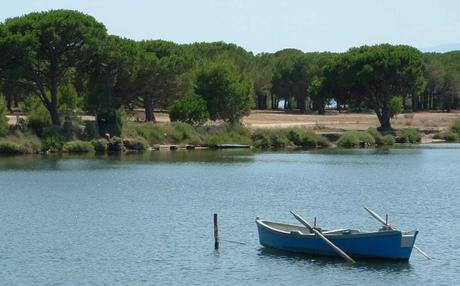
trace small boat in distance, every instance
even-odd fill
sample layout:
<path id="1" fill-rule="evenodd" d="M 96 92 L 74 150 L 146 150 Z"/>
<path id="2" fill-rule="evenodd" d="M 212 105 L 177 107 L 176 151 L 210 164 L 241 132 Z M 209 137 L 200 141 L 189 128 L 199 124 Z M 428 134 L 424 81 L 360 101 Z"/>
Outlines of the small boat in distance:
<path id="1" fill-rule="evenodd" d="M 308 223 L 299 215 L 291 211 L 291 213 L 305 226 L 299 226 L 268 221 L 257 218 L 256 222 L 258 229 L 260 244 L 265 247 L 276 249 L 289 252 L 315 255 L 332 256 L 341 256 L 349 262 L 355 263 L 354 258 L 365 258 L 399 260 L 409 260 L 414 246 L 418 231 L 403 232 L 395 229 L 386 221 L 382 220 L 383 227 L 377 231 L 370 232 L 352 229 L 334 229 L 328 230 L 312 226 Z M 374 212 L 366 208 L 376 219 L 381 218 Z M 430 258 L 427 254 L 417 248 L 425 257 Z"/>

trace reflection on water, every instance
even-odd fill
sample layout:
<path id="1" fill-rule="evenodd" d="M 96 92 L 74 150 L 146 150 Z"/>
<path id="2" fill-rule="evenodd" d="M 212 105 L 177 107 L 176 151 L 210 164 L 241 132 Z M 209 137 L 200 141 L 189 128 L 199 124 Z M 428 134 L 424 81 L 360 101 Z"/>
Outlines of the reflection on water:
<path id="1" fill-rule="evenodd" d="M 311 267 L 317 267 L 321 268 L 328 267 L 347 267 L 351 266 L 355 269 L 362 271 L 371 271 L 385 273 L 390 273 L 407 272 L 411 271 L 411 264 L 407 261 L 395 261 L 372 259 L 356 259 L 356 264 L 351 265 L 343 261 L 343 259 L 339 257 L 334 257 L 318 256 L 288 252 L 265 247 L 261 247 L 258 254 L 260 259 L 268 259 L 277 261 L 281 261 L 284 263 L 302 263 L 303 265 L 307 265 Z"/>
<path id="2" fill-rule="evenodd" d="M 249 150 L 224 150 L 220 151 L 206 150 L 195 150 L 193 151 L 177 151 L 171 152 L 167 151 L 117 154 L 58 154 L 36 155 L 4 156 L 0 156 L 0 170 L 13 170 L 17 169 L 32 170 L 48 170 L 83 169 L 88 170 L 117 168 L 117 164 L 126 164 L 131 162 L 136 164 L 143 163 L 197 163 L 217 163 L 221 164 L 232 163 L 249 163 L 253 161 L 253 152 Z"/>

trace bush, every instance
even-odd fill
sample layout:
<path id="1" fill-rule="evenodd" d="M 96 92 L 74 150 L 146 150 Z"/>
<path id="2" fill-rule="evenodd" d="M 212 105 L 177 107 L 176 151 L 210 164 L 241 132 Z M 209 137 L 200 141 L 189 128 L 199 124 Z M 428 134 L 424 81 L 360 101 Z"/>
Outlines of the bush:
<path id="1" fill-rule="evenodd" d="M 244 125 L 235 124 L 233 125 L 224 125 L 212 131 L 204 136 L 204 144 L 211 146 L 215 146 L 219 144 L 241 144 L 250 145 L 252 144 L 251 135 L 248 129 L 243 126 Z"/>
<path id="2" fill-rule="evenodd" d="M 94 148 L 92 144 L 89 142 L 88 142 L 77 140 L 73 141 L 70 141 L 64 144 L 63 149 L 64 152 L 73 153 L 83 153 L 94 152 Z"/>
<path id="3" fill-rule="evenodd" d="M 459 137 L 459 134 L 456 133 L 451 131 L 446 131 L 448 132 L 442 132 L 438 133 L 433 136 L 434 139 L 440 139 L 445 140 L 449 142 L 454 142 L 458 141 Z"/>
<path id="4" fill-rule="evenodd" d="M 61 134 L 65 141 L 66 140 L 67 141 L 81 136 L 81 130 L 78 124 L 77 124 L 70 120 L 65 120 L 62 126 Z"/>
<path id="5" fill-rule="evenodd" d="M 194 125 L 198 125 L 204 123 L 209 118 L 209 114 L 207 110 L 207 104 L 205 100 L 201 96 L 195 95 L 189 95 L 175 101 L 169 108 L 169 114 L 171 121 L 180 121 L 188 123 Z"/>
<path id="6" fill-rule="evenodd" d="M 407 129 L 402 129 L 401 132 L 399 139 L 399 142 L 402 143 L 416 143 L 421 141 L 421 135 L 419 131 L 417 129 L 413 128 L 405 128 Z"/>
<path id="7" fill-rule="evenodd" d="M 317 134 L 313 132 L 306 132 L 302 137 L 301 142 L 299 146 L 306 147 L 326 147 L 330 146 L 330 143 L 328 139 L 323 136 Z"/>
<path id="8" fill-rule="evenodd" d="M 175 144 L 179 143 L 194 144 L 202 144 L 202 139 L 199 133 L 189 124 L 182 122 L 175 122 L 168 124 L 139 123 L 129 122 L 124 129 L 123 134 L 124 137 L 130 137 L 135 138 L 140 136 L 147 140 L 150 145 L 161 144 Z"/>
<path id="9" fill-rule="evenodd" d="M 353 132 L 346 132 L 338 139 L 337 144 L 338 147 L 346 148 L 350 148 L 359 147 L 360 142 L 358 136 Z"/>
<path id="10" fill-rule="evenodd" d="M 116 110 L 110 110 L 105 112 L 104 112 L 97 115 L 97 123 L 100 134 L 104 136 L 105 134 L 109 134 L 111 136 L 121 136 L 122 133 L 123 123 L 122 113 L 120 111 Z"/>
<path id="11" fill-rule="evenodd" d="M 105 139 L 94 139 L 96 140 L 92 140 L 91 143 L 92 144 L 95 151 L 98 152 L 106 152 L 108 150 L 108 146 L 109 142 Z"/>
<path id="12" fill-rule="evenodd" d="M 404 106 L 403 105 L 403 100 L 401 96 L 395 96 L 390 99 L 389 106 L 390 117 L 393 118 L 398 114 L 400 114 L 403 110 Z"/>
<path id="13" fill-rule="evenodd" d="M 460 135 L 460 120 L 456 120 L 452 126 L 451 127 L 451 131 L 459 135 Z"/>
<path id="14" fill-rule="evenodd" d="M 30 132 L 23 132 L 19 130 L 15 130 L 15 131 L 5 137 L 4 137 L 3 141 L 12 143 L 19 147 L 21 151 L 21 153 L 28 153 L 26 154 L 38 153 L 42 150 L 42 146 L 41 141 L 38 137 Z"/>
<path id="15" fill-rule="evenodd" d="M 391 146 L 395 144 L 395 137 L 391 135 L 386 135 L 382 137 L 383 141 L 382 139 L 382 144 L 380 145 Z"/>
<path id="16" fill-rule="evenodd" d="M 0 154 L 20 154 L 24 153 L 21 147 L 17 144 L 13 142 L 7 141 L 0 141 Z"/>
<path id="17" fill-rule="evenodd" d="M 8 126 L 8 118 L 6 117 L 7 113 L 7 108 L 6 103 L 3 97 L 0 97 L 0 136 L 3 136 L 7 134 L 9 129 Z"/>
<path id="18" fill-rule="evenodd" d="M 120 152 L 124 150 L 123 142 L 121 138 L 116 136 L 113 136 L 115 137 L 110 138 L 107 149 L 110 152 Z"/>
<path id="19" fill-rule="evenodd" d="M 51 125 L 51 119 L 48 111 L 42 104 L 38 105 L 27 114 L 27 123 L 28 127 L 34 131 L 34 132 L 40 136 L 42 136 L 43 130 Z"/>
<path id="20" fill-rule="evenodd" d="M 75 88 L 73 84 L 64 84 L 59 87 L 58 94 L 59 107 L 58 110 L 61 117 L 68 121 L 79 121 L 79 108 L 82 104 L 82 98 L 78 96 L 78 93 Z"/>
<path id="21" fill-rule="evenodd" d="M 260 148 L 281 148 L 290 145 L 290 141 L 285 133 L 281 130 L 276 130 L 264 129 L 266 130 L 259 129 L 253 133 L 251 137 L 254 142 L 254 146 Z"/>
<path id="22" fill-rule="evenodd" d="M 94 139 L 99 137 L 99 133 L 98 126 L 96 121 L 86 121 L 84 124 L 84 131 L 83 135 L 85 139 L 90 140 Z"/>
<path id="23" fill-rule="evenodd" d="M 365 131 L 347 131 L 339 138 L 337 142 L 337 146 L 345 148 L 349 148 L 358 147 L 362 145 L 369 146 L 374 145 L 376 141 L 375 140 L 373 136 L 369 133 Z"/>
<path id="24" fill-rule="evenodd" d="M 44 128 L 42 131 L 42 139 L 43 149 L 47 151 L 57 151 L 62 150 L 64 140 L 61 133 L 61 129 L 60 127 L 50 126 L 51 127 Z"/>
<path id="25" fill-rule="evenodd" d="M 124 147 L 128 150 L 134 150 L 141 151 L 145 150 L 149 148 L 149 145 L 147 141 L 142 137 L 137 137 L 135 138 L 125 138 L 123 139 L 123 143 Z"/>
<path id="26" fill-rule="evenodd" d="M 375 143 L 377 145 L 384 145 L 383 142 L 383 137 L 381 133 L 375 128 L 370 127 L 367 131 L 370 135 L 374 137 Z"/>

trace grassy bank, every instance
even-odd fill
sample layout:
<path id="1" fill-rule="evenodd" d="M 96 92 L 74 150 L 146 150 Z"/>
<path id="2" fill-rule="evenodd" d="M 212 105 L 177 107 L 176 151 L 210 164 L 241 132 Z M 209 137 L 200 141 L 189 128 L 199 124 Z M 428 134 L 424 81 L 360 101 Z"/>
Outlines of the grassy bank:
<path id="1" fill-rule="evenodd" d="M 41 132 L 40 137 L 28 129 L 13 129 L 5 136 L 0 138 L 0 154 L 23 154 L 49 152 L 78 153 L 96 153 L 134 151 L 138 152 L 146 150 L 156 145 L 188 145 L 201 146 L 213 148 L 221 144 L 243 144 L 262 149 L 273 148 L 328 148 L 332 147 L 349 148 L 392 146 L 396 143 L 412 144 L 420 142 L 421 134 L 417 129 L 409 128 L 394 131 L 389 134 L 382 134 L 374 127 L 363 131 L 346 131 L 340 136 L 339 132 L 333 136 L 324 136 L 315 132 L 311 129 L 299 127 L 289 128 L 269 128 L 249 129 L 241 125 L 218 124 L 195 127 L 186 123 L 177 122 L 169 123 L 147 123 L 125 122 L 120 136 L 105 138 L 94 136 L 89 136 L 83 125 L 71 127 L 71 131 L 64 129 L 46 128 Z M 450 142 L 458 142 L 460 135 L 460 122 L 456 122 L 448 131 L 436 134 L 435 138 L 441 138 Z"/>

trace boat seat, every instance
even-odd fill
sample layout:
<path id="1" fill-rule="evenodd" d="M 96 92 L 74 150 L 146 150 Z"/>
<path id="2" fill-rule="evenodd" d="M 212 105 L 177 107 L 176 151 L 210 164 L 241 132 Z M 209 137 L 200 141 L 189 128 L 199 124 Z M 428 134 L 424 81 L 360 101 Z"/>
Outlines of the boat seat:
<path id="1" fill-rule="evenodd" d="M 292 234 L 302 235 L 303 233 L 301 231 L 297 230 L 293 230 L 289 233 Z"/>
<path id="2" fill-rule="evenodd" d="M 350 231 L 349 229 L 337 229 L 333 230 L 330 230 L 321 232 L 324 234 L 330 234 L 343 232 Z"/>

